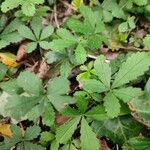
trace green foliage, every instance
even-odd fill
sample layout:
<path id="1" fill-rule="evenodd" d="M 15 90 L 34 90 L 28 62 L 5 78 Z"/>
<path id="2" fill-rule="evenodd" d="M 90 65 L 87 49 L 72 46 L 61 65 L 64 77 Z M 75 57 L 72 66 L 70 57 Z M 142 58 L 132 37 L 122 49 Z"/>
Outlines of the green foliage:
<path id="1" fill-rule="evenodd" d="M 10 138 L 7 138 L 3 144 L 1 146 L 0 144 L 0 148 L 4 150 L 8 150 L 14 147 L 15 146 L 18 148 L 16 149 L 20 149 L 24 148 L 30 150 L 35 149 L 35 148 L 40 150 L 44 150 L 45 149 L 41 146 L 36 144 L 32 144 L 30 141 L 37 137 L 39 134 L 41 130 L 39 127 L 34 125 L 34 126 L 27 128 L 24 134 L 23 136 L 21 132 L 21 128 L 20 128 L 16 125 L 12 125 L 11 127 L 13 134 L 14 135 Z"/>
<path id="2" fill-rule="evenodd" d="M 44 49 L 47 49 L 48 47 L 48 42 L 46 40 L 52 34 L 54 29 L 53 28 L 51 25 L 49 25 L 43 29 L 42 28 L 41 19 L 37 17 L 34 17 L 32 20 L 31 24 L 32 28 L 32 30 L 26 26 L 24 25 L 20 26 L 18 30 L 19 33 L 22 38 L 25 38 L 31 40 L 31 42 L 27 44 L 26 51 L 27 53 L 31 53 L 33 51 L 38 47 L 36 46 L 39 46 Z"/>
<path id="3" fill-rule="evenodd" d="M 68 29 L 63 28 L 59 28 L 56 32 L 57 36 L 58 37 L 48 44 L 51 51 L 46 54 L 46 59 L 49 64 L 60 61 L 63 65 L 67 62 L 68 65 L 69 63 L 76 65 L 83 64 L 87 59 L 88 51 L 94 50 L 98 48 L 102 45 L 102 43 L 106 41 L 105 28 L 103 22 L 99 17 L 99 12 L 97 11 L 92 11 L 89 7 L 83 6 L 79 9 L 84 19 L 84 21 L 79 21 L 78 19 L 72 18 L 68 19 L 66 23 L 66 25 Z M 70 68 L 67 64 L 67 71 L 69 72 Z M 89 18 L 92 17 L 92 20 Z"/>
<path id="4" fill-rule="evenodd" d="M 81 140 L 80 138 L 81 142 L 81 148 L 84 150 L 90 150 L 94 147 L 95 150 L 99 150 L 99 147 L 100 149 L 98 138 L 97 140 L 96 135 L 92 130 L 85 119 L 83 118 L 82 117 L 81 128 L 81 132 L 80 130 L 81 136 Z"/>
<path id="5" fill-rule="evenodd" d="M 95 133 L 96 133 L 100 136 L 105 136 L 109 138 L 114 142 L 122 145 L 123 143 L 127 142 L 128 139 L 133 137 L 138 136 L 138 135 L 142 128 L 143 127 L 132 118 L 133 117 L 127 116 L 122 116 L 124 117 L 119 117 L 115 119 L 106 121 L 94 122 L 93 122 L 92 126 L 94 129 Z"/>
<path id="6" fill-rule="evenodd" d="M 143 92 L 138 88 L 128 87 L 124 88 L 116 89 L 122 85 L 124 85 L 130 81 L 135 80 L 138 76 L 142 75 L 145 71 L 149 69 L 150 63 L 149 54 L 145 53 L 135 53 L 137 54 L 133 54 L 127 58 L 126 62 L 124 62 L 118 72 L 114 75 L 115 77 L 114 81 L 113 81 L 111 86 L 110 87 L 111 75 L 111 69 L 108 63 L 107 65 L 103 56 L 99 56 L 96 60 L 94 64 L 94 68 L 92 72 L 95 76 L 96 74 L 97 79 L 92 79 L 92 76 L 89 76 L 89 78 L 83 78 L 79 80 L 83 84 L 82 87 L 84 90 L 91 94 L 92 93 L 101 93 L 105 92 L 105 95 L 103 100 L 105 109 L 109 117 L 113 118 L 118 116 L 120 112 L 120 100 L 121 100 L 125 103 L 129 102 L 129 101 L 142 95 L 143 95 Z"/>
<path id="7" fill-rule="evenodd" d="M 5 27 L 6 24 L 4 25 L 0 31 L 0 47 L 1 49 L 11 44 L 12 43 L 16 43 L 21 41 L 22 39 L 22 38 L 17 31 L 18 28 L 20 28 L 18 27 L 22 25 L 22 22 L 17 19 L 15 19 L 11 22 L 10 23 L 10 24 Z"/>
<path id="8" fill-rule="evenodd" d="M 128 140 L 127 145 L 126 143 L 123 147 L 123 150 L 140 150 L 149 149 L 150 143 L 150 139 L 148 138 L 132 138 Z"/>
<path id="9" fill-rule="evenodd" d="M 27 0 L 18 0 L 14 1 L 8 0 L 6 0 L 2 3 L 1 8 L 2 12 L 6 13 L 8 11 L 15 8 L 19 7 L 21 4 L 21 8 L 24 15 L 25 14 L 27 16 L 32 16 L 34 15 L 36 10 L 35 5 L 42 4 L 44 3 L 44 0 L 33 0 L 27 1 L 29 0 L 25 1 Z"/>
<path id="10" fill-rule="evenodd" d="M 17 62 L 19 65 L 15 68 L 11 68 L 4 65 L 1 57 L 0 60 L 0 91 L 0 114 L 3 117 L 11 117 L 11 121 L 12 137 L 5 137 L 4 141 L 0 143 L 0 149 L 4 150 L 15 149 L 20 150 L 24 149 L 31 150 L 42 150 L 46 149 L 57 150 L 98 150 L 103 148 L 100 143 L 101 139 L 107 142 L 114 143 L 110 149 L 114 149 L 115 145 L 125 150 L 134 150 L 149 149 L 149 138 L 144 137 L 141 131 L 143 127 L 150 127 L 150 102 L 150 82 L 149 77 L 150 53 L 146 50 L 150 49 L 150 36 L 148 30 L 147 22 L 143 21 L 146 18 L 150 20 L 150 0 L 90 0 L 88 5 L 88 1 L 77 0 L 73 0 L 70 5 L 63 1 L 59 2 L 52 0 L 5 0 L 0 2 L 2 12 L 0 16 L 0 49 L 6 53 L 10 51 L 15 54 L 23 56 L 22 60 Z M 40 79 L 40 74 L 44 75 L 45 78 Z M 28 44 L 23 48 L 24 41 Z M 75 10 L 71 11 L 71 4 Z M 41 62 L 44 62 L 45 66 L 43 67 Z M 145 18 L 141 21 L 141 16 Z M 131 53 L 127 52 L 132 49 Z M 134 52 L 135 50 L 142 52 Z M 65 14 L 63 11 L 65 7 Z M 21 129 L 17 126 L 20 125 Z"/>

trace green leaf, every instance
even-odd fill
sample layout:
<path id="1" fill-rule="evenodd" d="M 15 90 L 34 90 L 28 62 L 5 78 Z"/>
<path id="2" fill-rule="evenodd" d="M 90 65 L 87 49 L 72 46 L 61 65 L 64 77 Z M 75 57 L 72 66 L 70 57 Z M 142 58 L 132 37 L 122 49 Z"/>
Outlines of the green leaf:
<path id="1" fill-rule="evenodd" d="M 22 6 L 21 9 L 22 7 L 22 11 L 24 15 L 29 16 L 33 16 L 35 14 L 36 10 L 35 5 L 32 3 L 27 2 L 29 1 L 25 1 Z"/>
<path id="2" fill-rule="evenodd" d="M 25 149 L 30 150 L 45 150 L 45 148 L 40 145 L 34 144 L 30 143 L 32 142 L 25 142 L 27 141 L 19 143 L 17 145 L 17 150 L 21 150 Z"/>
<path id="3" fill-rule="evenodd" d="M 61 112 L 61 113 L 63 116 L 74 117 L 79 116 L 81 113 L 77 110 L 68 106 L 69 107 L 64 108 Z"/>
<path id="4" fill-rule="evenodd" d="M 144 72 L 148 70 L 150 65 L 150 57 L 148 53 L 143 52 L 139 52 L 134 54 L 133 54 L 129 57 L 127 58 L 126 62 L 123 63 L 118 73 L 116 74 L 115 79 L 112 85 L 112 88 L 115 88 L 127 83 L 128 83 L 133 80 L 138 79 L 136 78 L 144 74 Z"/>
<path id="5" fill-rule="evenodd" d="M 1 8 L 2 12 L 6 13 L 8 11 L 17 7 L 21 4 L 22 0 L 16 0 L 14 1 L 10 0 L 6 0 L 2 3 Z"/>
<path id="6" fill-rule="evenodd" d="M 63 28 L 59 28 L 57 31 L 57 35 L 63 39 L 71 41 L 74 43 L 78 42 L 77 41 L 77 38 L 76 37 L 72 35 L 70 31 Z"/>
<path id="7" fill-rule="evenodd" d="M 148 99 L 150 99 L 150 78 L 149 78 L 145 86 L 145 97 Z"/>
<path id="8" fill-rule="evenodd" d="M 66 106 L 70 104 L 74 104 L 75 102 L 75 101 L 74 97 L 64 95 L 60 95 L 50 94 L 48 96 L 49 101 L 52 103 L 56 110 L 57 109 L 59 111 L 60 111 L 66 107 Z"/>
<path id="9" fill-rule="evenodd" d="M 31 29 L 24 25 L 23 25 L 19 27 L 18 31 L 20 35 L 24 38 L 25 38 L 35 41 L 36 39 L 34 35 L 31 30 Z"/>
<path id="10" fill-rule="evenodd" d="M 29 43 L 28 43 L 26 48 L 25 49 L 26 52 L 29 53 L 33 52 L 37 47 L 37 42 L 31 42 Z"/>
<path id="11" fill-rule="evenodd" d="M 82 150 L 90 150 L 94 149 L 95 150 L 99 150 L 100 148 L 100 144 L 98 139 L 96 138 L 96 134 L 92 131 L 91 127 L 88 125 L 87 121 L 83 118 L 82 117 L 81 128 L 81 132 L 80 130 L 81 136 L 80 138 L 81 142 L 81 146 Z"/>
<path id="12" fill-rule="evenodd" d="M 95 79 L 86 79 L 88 80 L 84 80 L 82 81 L 83 85 L 83 88 L 84 90 L 89 92 L 90 93 L 96 92 L 97 93 L 101 93 L 105 91 L 106 91 L 106 86 L 105 88 L 104 84 L 99 81 Z"/>
<path id="13" fill-rule="evenodd" d="M 52 51 L 50 51 L 46 53 L 45 57 L 48 64 L 51 64 L 60 60 L 61 58 L 61 57 L 60 53 Z"/>
<path id="14" fill-rule="evenodd" d="M 75 9 L 76 9 L 80 8 L 83 3 L 83 0 L 72 0 L 72 3 L 71 3 Z"/>
<path id="15" fill-rule="evenodd" d="M 77 63 L 80 64 L 82 64 L 86 61 L 87 57 L 86 59 L 87 55 L 86 50 L 84 48 L 80 43 L 75 50 L 75 58 Z"/>
<path id="16" fill-rule="evenodd" d="M 61 77 L 57 77 L 50 81 L 48 85 L 48 94 L 51 95 L 51 94 L 54 95 L 62 95 L 66 94 L 69 90 L 69 82 L 66 78 L 59 76 Z"/>
<path id="17" fill-rule="evenodd" d="M 0 83 L 0 88 L 4 91 L 12 95 L 13 94 L 19 94 L 23 92 L 23 91 L 18 85 L 16 81 L 16 79 L 12 79 L 14 80 L 8 80 L 10 81 Z"/>
<path id="18" fill-rule="evenodd" d="M 109 119 L 109 118 L 106 113 L 105 110 L 106 109 L 102 106 L 100 105 L 96 105 L 98 106 L 94 107 L 85 114 L 86 116 L 91 118 L 95 120 L 101 121 Z"/>
<path id="19" fill-rule="evenodd" d="M 95 24 L 97 20 L 96 19 L 98 18 L 95 18 L 95 15 L 91 8 L 87 6 L 83 5 L 80 7 L 80 12 L 88 23 L 89 23 L 92 28 L 94 28 Z"/>
<path id="20" fill-rule="evenodd" d="M 74 18 L 69 18 L 67 22 L 67 26 L 72 30 L 78 33 L 86 34 L 86 32 L 88 29 L 88 27 L 86 26 L 80 21 Z"/>
<path id="21" fill-rule="evenodd" d="M 23 71 L 25 72 L 21 72 L 17 79 L 17 84 L 21 87 L 27 92 L 32 94 L 39 95 L 43 92 L 42 82 L 34 73 L 27 71 Z"/>
<path id="22" fill-rule="evenodd" d="M 54 29 L 52 25 L 49 25 L 43 29 L 40 37 L 40 40 L 43 40 L 51 36 L 54 31 Z"/>
<path id="23" fill-rule="evenodd" d="M 57 40 L 53 40 L 53 41 L 49 43 L 49 48 L 54 51 L 61 51 L 65 49 L 65 48 L 69 48 L 70 46 L 74 45 L 74 42 L 68 40 L 62 39 L 55 39 Z"/>
<path id="24" fill-rule="evenodd" d="M 40 134 L 41 130 L 39 126 L 33 125 L 35 126 L 28 127 L 25 133 L 24 138 L 27 140 L 32 140 L 38 136 Z"/>
<path id="25" fill-rule="evenodd" d="M 121 145 L 126 142 L 127 142 L 128 139 L 133 137 L 138 136 L 141 131 L 142 127 L 139 123 L 130 117 L 128 116 L 123 116 L 112 120 L 102 121 L 97 121 L 93 122 L 92 126 L 96 134 L 102 137 L 103 136 L 104 136 L 110 139 L 115 143 L 121 144 Z"/>
<path id="26" fill-rule="evenodd" d="M 15 119 L 21 119 L 21 117 L 23 117 L 38 103 L 39 99 L 36 98 L 38 97 L 28 97 L 22 96 L 15 95 L 11 96 L 9 99 L 8 97 L 8 101 L 5 107 L 5 111 L 6 111 L 8 115 Z"/>
<path id="27" fill-rule="evenodd" d="M 139 6 L 142 6 L 147 4 L 148 2 L 148 0 L 133 0 L 133 2 Z"/>
<path id="28" fill-rule="evenodd" d="M 149 150 L 150 144 L 150 139 L 148 138 L 142 138 L 138 137 L 136 138 L 132 138 L 127 141 L 128 142 L 124 144 L 123 149 L 124 150 Z"/>
<path id="29" fill-rule="evenodd" d="M 104 105 L 107 112 L 107 115 L 112 118 L 117 117 L 119 115 L 120 111 L 120 106 L 121 108 L 119 101 L 119 99 L 111 92 L 109 92 L 104 98 Z"/>
<path id="30" fill-rule="evenodd" d="M 126 103 L 133 99 L 143 95 L 143 93 L 140 88 L 126 87 L 128 88 L 124 88 L 113 90 L 114 95 L 124 102 Z"/>
<path id="31" fill-rule="evenodd" d="M 61 126 L 56 130 L 56 138 L 57 142 L 61 143 L 59 144 L 64 143 L 65 144 L 72 136 L 77 127 L 78 124 L 80 120 L 80 117 L 76 117 L 78 118 L 73 119 L 70 121 L 69 121 Z"/>
<path id="32" fill-rule="evenodd" d="M 144 46 L 148 48 L 149 50 L 150 48 L 150 35 L 148 33 L 145 38 L 143 40 Z"/>
<path id="33" fill-rule="evenodd" d="M 40 41 L 39 44 L 42 49 L 48 50 L 49 48 L 49 42 L 47 41 Z"/>
<path id="34" fill-rule="evenodd" d="M 50 132 L 44 131 L 46 132 L 42 132 L 41 134 L 40 141 L 42 144 L 46 142 L 49 142 L 55 139 L 55 135 Z"/>
<path id="35" fill-rule="evenodd" d="M 76 104 L 81 113 L 83 113 L 87 110 L 89 101 L 87 97 L 87 93 L 83 91 L 79 91 L 75 92 L 74 96 L 76 100 Z"/>
<path id="36" fill-rule="evenodd" d="M 71 72 L 72 67 L 71 69 L 71 65 L 68 61 L 64 61 L 66 62 L 63 62 L 60 68 L 61 77 L 62 76 L 67 78 L 70 74 Z"/>
<path id="37" fill-rule="evenodd" d="M 4 79 L 2 78 L 4 78 L 6 74 L 8 69 L 7 66 L 3 65 L 5 64 L 0 63 L 0 71 L 1 69 L 0 76 L 0 81 Z"/>
<path id="38" fill-rule="evenodd" d="M 118 28 L 119 32 L 127 32 L 128 30 L 128 23 L 126 22 L 124 22 L 120 24 Z"/>
<path id="39" fill-rule="evenodd" d="M 140 122 L 147 125 L 148 126 L 149 126 L 150 120 L 150 101 L 149 99 L 139 98 L 135 98 L 137 99 L 133 99 L 129 104 L 130 108 L 132 111 L 133 112 L 132 115 Z"/>
<path id="40" fill-rule="evenodd" d="M 100 80 L 106 87 L 108 90 L 110 88 L 111 74 L 111 68 L 110 68 L 108 63 L 105 62 L 105 57 L 101 55 L 102 56 L 100 56 L 96 59 L 94 64 L 94 68 L 96 72 L 96 74 Z"/>
<path id="41" fill-rule="evenodd" d="M 43 124 L 47 125 L 48 126 L 52 126 L 54 124 L 55 118 L 55 113 L 53 107 L 49 104 L 43 115 L 42 120 L 43 118 Z"/>
<path id="42" fill-rule="evenodd" d="M 108 11 L 104 10 L 103 9 L 103 14 L 104 22 L 107 22 L 105 23 L 110 22 L 111 22 L 113 18 L 112 13 Z"/>
<path id="43" fill-rule="evenodd" d="M 100 35 L 90 35 L 88 38 L 87 42 L 90 49 L 96 49 L 101 47 L 102 43 L 102 36 Z"/>
<path id="44" fill-rule="evenodd" d="M 32 21 L 31 22 L 31 26 L 34 33 L 37 39 L 41 38 L 40 37 L 41 32 L 42 28 L 42 19 L 39 17 L 33 17 Z"/>

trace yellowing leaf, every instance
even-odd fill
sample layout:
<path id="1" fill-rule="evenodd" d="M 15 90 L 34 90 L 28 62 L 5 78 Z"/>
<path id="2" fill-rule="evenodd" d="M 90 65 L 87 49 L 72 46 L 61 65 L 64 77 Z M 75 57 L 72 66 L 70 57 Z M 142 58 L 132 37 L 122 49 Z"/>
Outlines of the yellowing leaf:
<path id="1" fill-rule="evenodd" d="M 18 66 L 19 65 L 16 61 L 16 56 L 14 54 L 10 53 L 0 53 L 0 61 L 4 64 L 10 67 L 13 67 L 14 68 Z"/>
<path id="2" fill-rule="evenodd" d="M 12 136 L 12 132 L 10 128 L 12 126 L 9 124 L 0 123 L 0 134 L 4 136 L 11 137 Z"/>
<path id="3" fill-rule="evenodd" d="M 72 4 L 73 8 L 77 10 L 79 8 L 80 8 L 83 3 L 83 0 L 73 0 L 71 4 Z"/>

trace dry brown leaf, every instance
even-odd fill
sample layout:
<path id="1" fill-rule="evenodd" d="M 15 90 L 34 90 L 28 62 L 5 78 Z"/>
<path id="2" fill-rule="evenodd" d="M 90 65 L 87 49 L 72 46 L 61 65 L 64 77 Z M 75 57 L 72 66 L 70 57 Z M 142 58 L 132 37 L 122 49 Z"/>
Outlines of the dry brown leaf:
<path id="1" fill-rule="evenodd" d="M 110 150 L 110 148 L 109 148 L 105 139 L 101 139 L 103 140 L 100 140 L 101 146 L 100 150 Z"/>
<path id="2" fill-rule="evenodd" d="M 59 125 L 61 125 L 68 121 L 70 118 L 71 117 L 65 117 L 58 113 L 56 115 L 56 123 Z"/>
<path id="3" fill-rule="evenodd" d="M 17 61 L 21 61 L 25 59 L 27 57 L 27 53 L 25 51 L 26 45 L 27 47 L 27 42 L 23 42 L 23 44 L 22 42 L 18 50 L 16 59 Z"/>
<path id="4" fill-rule="evenodd" d="M 47 76 L 48 70 L 49 72 L 50 67 L 47 63 L 43 61 L 43 62 L 40 63 L 40 66 L 37 74 L 40 79 L 45 79 Z"/>

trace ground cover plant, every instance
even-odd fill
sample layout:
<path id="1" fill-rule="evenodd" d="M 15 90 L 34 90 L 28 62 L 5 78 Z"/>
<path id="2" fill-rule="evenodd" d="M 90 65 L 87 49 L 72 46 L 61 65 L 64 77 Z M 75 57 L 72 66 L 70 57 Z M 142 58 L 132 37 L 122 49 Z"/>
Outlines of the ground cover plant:
<path id="1" fill-rule="evenodd" d="M 145 150 L 149 150 L 150 142 L 150 54 L 150 0 L 47 0 L 0 0 L 0 6 L 1 10 L 0 19 L 0 150 Z"/>

